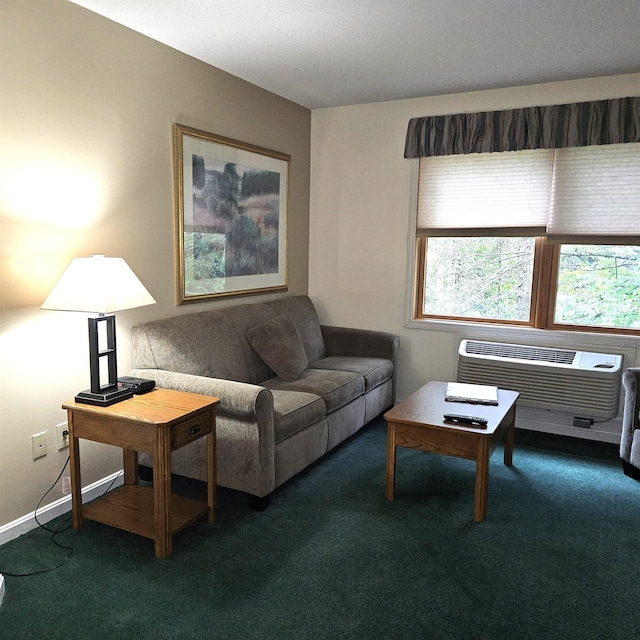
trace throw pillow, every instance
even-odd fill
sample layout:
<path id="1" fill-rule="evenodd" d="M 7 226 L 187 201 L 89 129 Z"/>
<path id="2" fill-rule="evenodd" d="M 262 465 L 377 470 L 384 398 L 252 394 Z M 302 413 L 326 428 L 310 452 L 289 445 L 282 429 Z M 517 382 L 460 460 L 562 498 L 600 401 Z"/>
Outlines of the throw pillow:
<path id="1" fill-rule="evenodd" d="M 292 320 L 287 316 L 277 316 L 250 329 L 247 333 L 247 337 L 253 349 L 266 364 L 283 380 L 290 381 L 297 379 L 308 366 L 308 361 L 300 335 Z"/>

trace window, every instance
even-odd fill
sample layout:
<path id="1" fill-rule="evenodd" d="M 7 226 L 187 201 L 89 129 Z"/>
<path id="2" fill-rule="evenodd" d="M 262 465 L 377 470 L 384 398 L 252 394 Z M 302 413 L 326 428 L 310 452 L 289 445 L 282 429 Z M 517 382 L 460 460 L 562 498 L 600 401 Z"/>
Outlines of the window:
<path id="1" fill-rule="evenodd" d="M 418 197 L 416 318 L 441 318 L 592 331 L 640 331 L 640 143 L 442 156 L 421 158 Z"/>
<path id="2" fill-rule="evenodd" d="M 531 320 L 531 298 L 535 242 L 535 237 L 463 237 L 459 238 L 435 237 L 425 241 L 428 258 L 426 262 L 424 282 L 423 314 L 429 316 L 441 316 L 453 318 L 473 318 L 485 321 L 492 320 L 529 324 Z"/>
<path id="3" fill-rule="evenodd" d="M 615 327 L 640 329 L 640 246 L 592 245 L 566 245 L 560 245 L 555 304 L 554 323 L 576 325 L 587 327 Z"/>

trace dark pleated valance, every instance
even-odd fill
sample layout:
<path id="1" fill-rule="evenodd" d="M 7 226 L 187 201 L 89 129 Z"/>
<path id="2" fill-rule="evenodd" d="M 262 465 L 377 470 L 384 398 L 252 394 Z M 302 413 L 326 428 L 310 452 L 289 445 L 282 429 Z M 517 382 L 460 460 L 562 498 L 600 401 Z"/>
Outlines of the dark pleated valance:
<path id="1" fill-rule="evenodd" d="M 527 149 L 573 147 L 595 145 L 640 142 L 640 97 L 623 98 L 561 105 L 531 107 L 518 109 L 414 118 L 410 120 L 405 143 L 405 158 L 486 152 L 517 151 Z"/>

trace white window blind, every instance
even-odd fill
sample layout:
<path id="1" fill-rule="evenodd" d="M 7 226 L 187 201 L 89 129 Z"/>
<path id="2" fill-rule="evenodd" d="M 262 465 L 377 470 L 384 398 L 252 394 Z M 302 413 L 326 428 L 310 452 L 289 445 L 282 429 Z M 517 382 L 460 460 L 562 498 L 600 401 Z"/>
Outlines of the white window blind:
<path id="1" fill-rule="evenodd" d="M 421 158 L 418 199 L 418 217 L 417 226 L 419 235 L 446 236 L 473 235 L 543 235 L 546 227 L 552 176 L 553 150 L 538 149 L 514 152 L 463 154 Z"/>
<path id="2" fill-rule="evenodd" d="M 417 231 L 418 236 L 547 236 L 550 242 L 623 244 L 640 242 L 640 143 L 509 152 L 454 155 L 420 158 Z"/>
<path id="3" fill-rule="evenodd" d="M 547 232 L 549 241 L 557 243 L 578 242 L 623 244 L 640 235 L 640 143 L 621 144 L 557 149 Z"/>

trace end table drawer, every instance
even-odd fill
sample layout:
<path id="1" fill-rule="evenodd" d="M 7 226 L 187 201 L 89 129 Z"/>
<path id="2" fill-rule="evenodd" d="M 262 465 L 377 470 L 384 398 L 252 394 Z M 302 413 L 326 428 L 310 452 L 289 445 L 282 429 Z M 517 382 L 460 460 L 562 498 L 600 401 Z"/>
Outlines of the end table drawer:
<path id="1" fill-rule="evenodd" d="M 211 432 L 212 430 L 211 413 L 204 413 L 183 423 L 176 425 L 172 428 L 171 437 L 171 449 L 174 450 L 186 445 Z"/>

